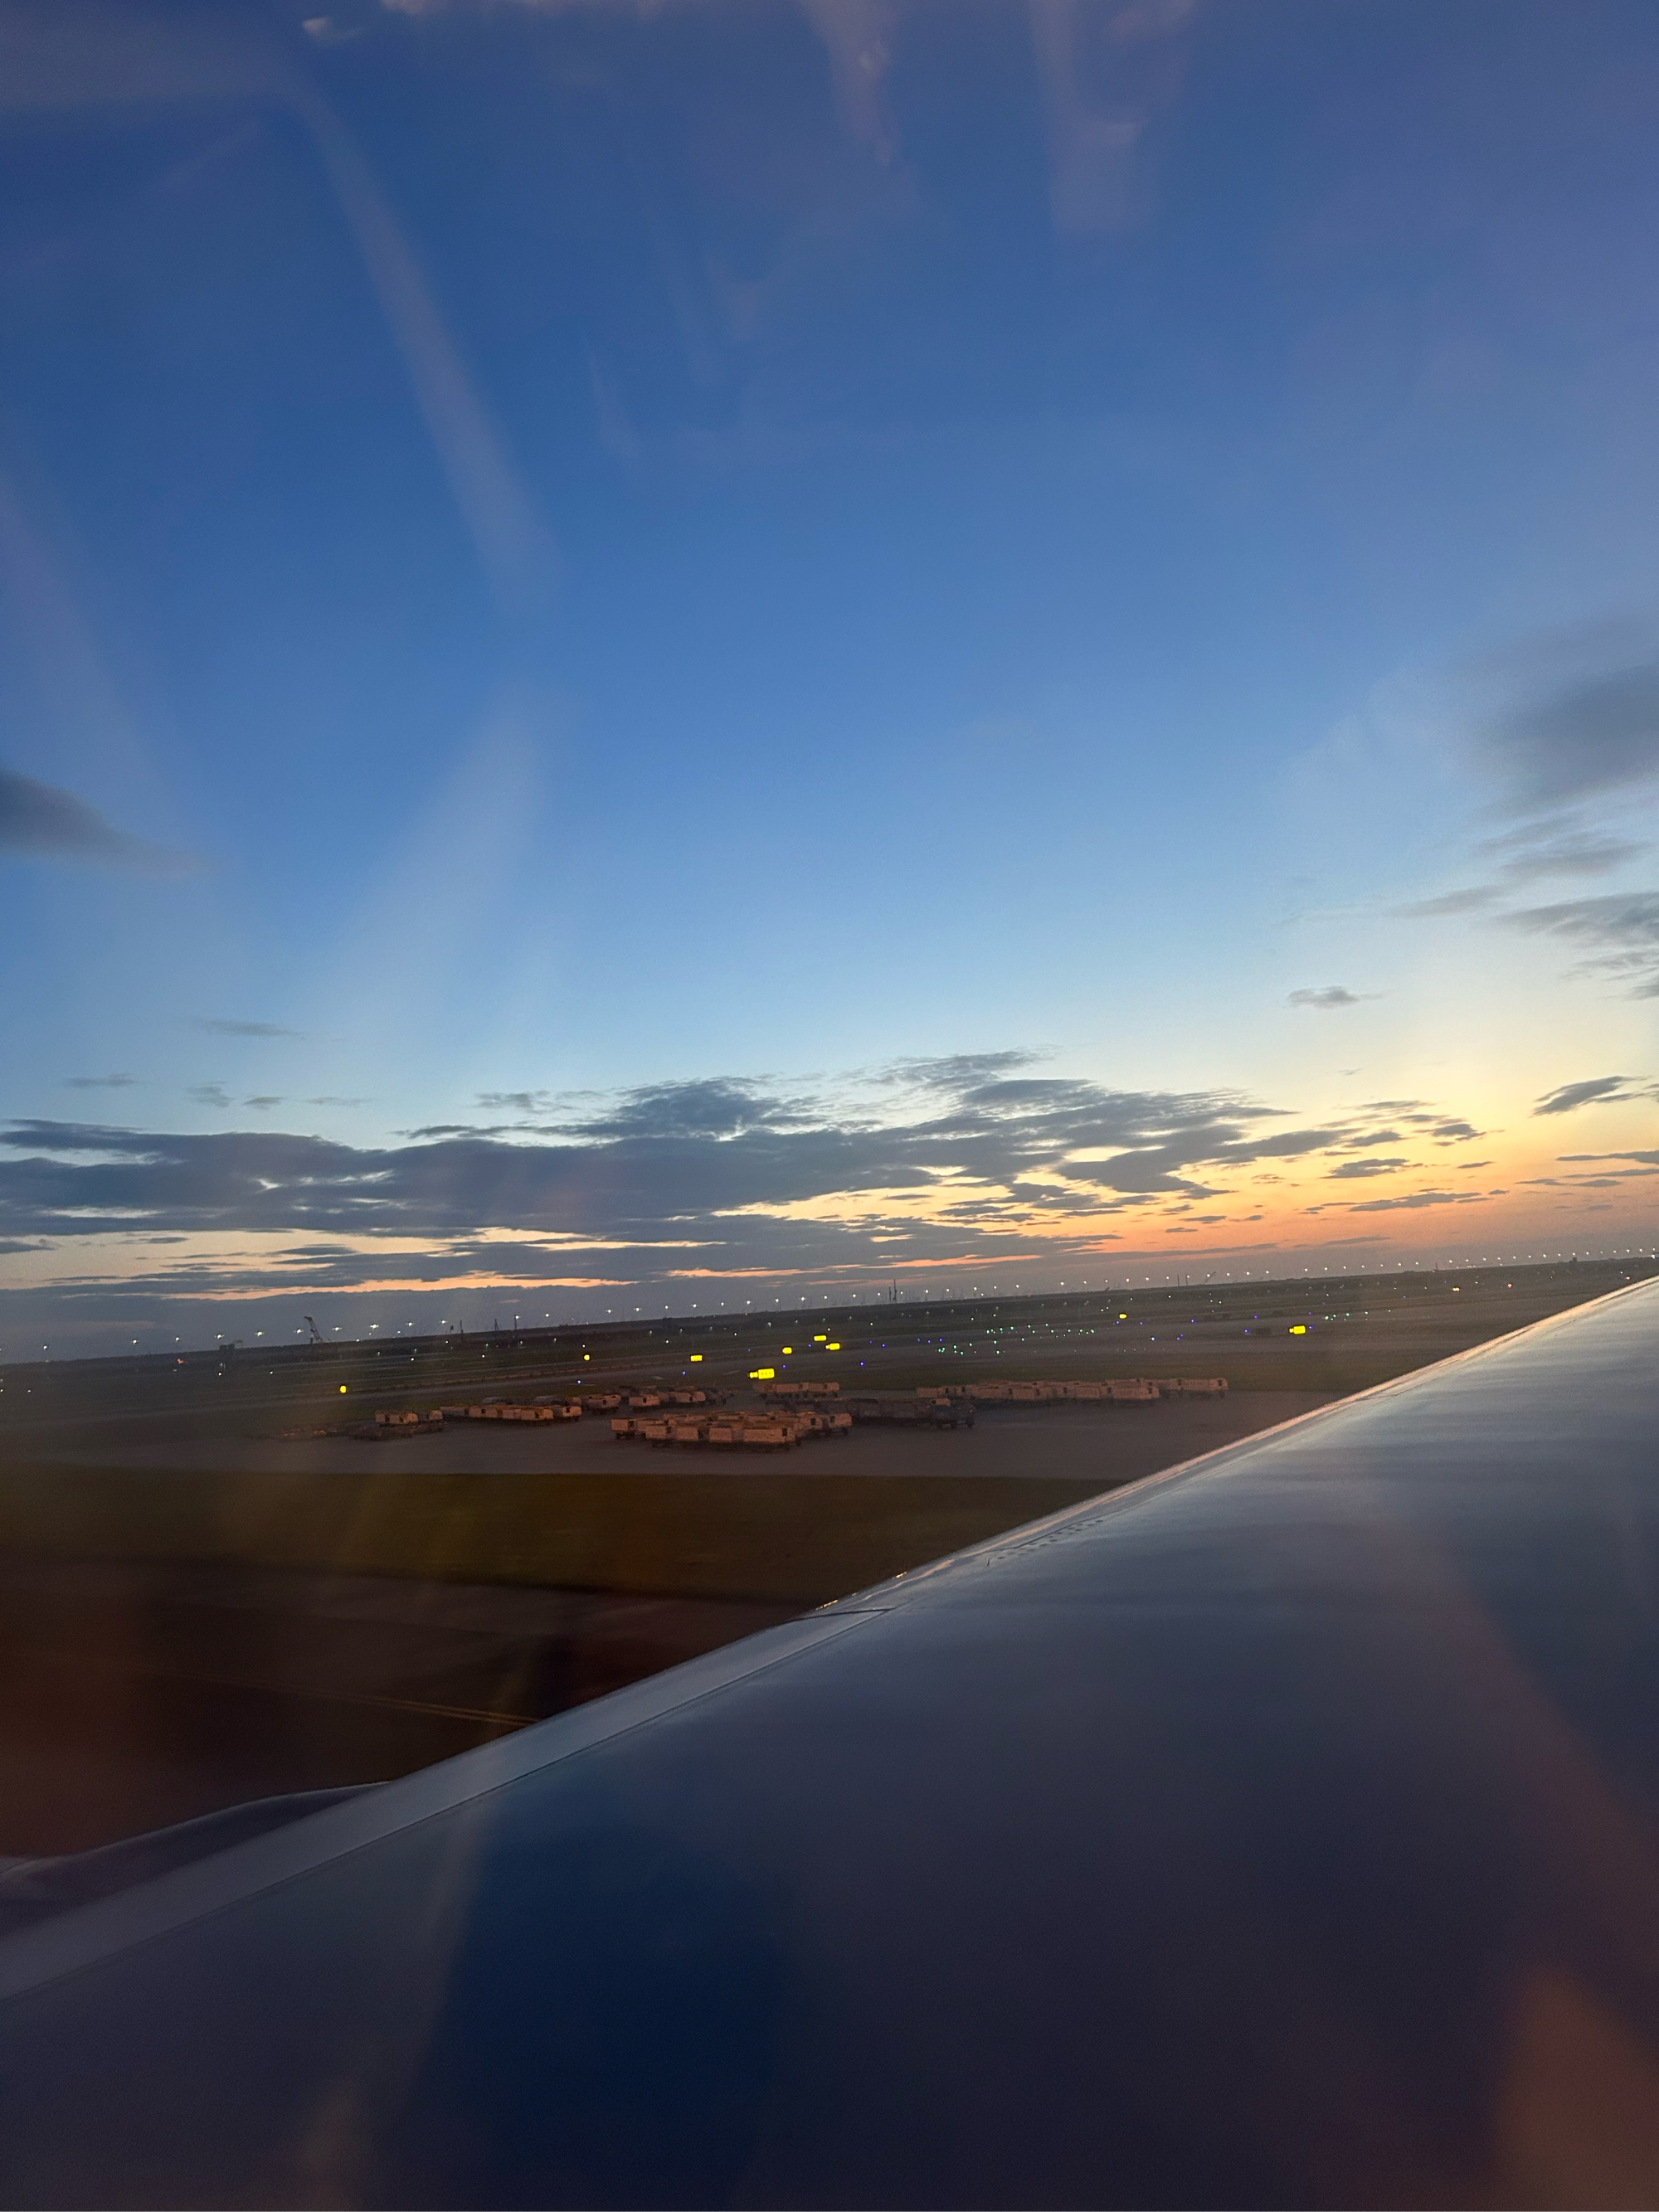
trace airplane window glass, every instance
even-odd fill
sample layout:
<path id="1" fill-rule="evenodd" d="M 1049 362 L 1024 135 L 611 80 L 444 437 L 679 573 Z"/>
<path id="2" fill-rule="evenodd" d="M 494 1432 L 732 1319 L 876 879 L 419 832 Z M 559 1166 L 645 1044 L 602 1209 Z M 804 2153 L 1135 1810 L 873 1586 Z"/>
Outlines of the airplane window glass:
<path id="1" fill-rule="evenodd" d="M 153 1850 L 182 1863 L 476 1751 L 528 1759 L 537 1726 L 787 1630 L 830 1605 L 1650 1278 L 1656 1253 L 1659 588 L 1657 11 L 1614 0 L 0 0 L 0 1929 L 31 1929 L 162 1863 L 82 1855 L 225 1815 Z M 729 1870 L 684 1877 L 721 1929 Z"/>

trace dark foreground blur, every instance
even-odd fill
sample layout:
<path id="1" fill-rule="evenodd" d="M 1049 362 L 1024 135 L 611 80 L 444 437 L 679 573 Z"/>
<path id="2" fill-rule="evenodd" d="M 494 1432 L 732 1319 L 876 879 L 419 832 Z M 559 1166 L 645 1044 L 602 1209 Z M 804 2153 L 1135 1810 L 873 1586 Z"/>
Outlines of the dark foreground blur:
<path id="1" fill-rule="evenodd" d="M 210 1565 L 12 1559 L 0 1561 L 0 1855 L 40 1856 L 77 1850 L 255 1797 L 394 1778 L 790 1618 L 791 1605 L 517 1589 Z"/>

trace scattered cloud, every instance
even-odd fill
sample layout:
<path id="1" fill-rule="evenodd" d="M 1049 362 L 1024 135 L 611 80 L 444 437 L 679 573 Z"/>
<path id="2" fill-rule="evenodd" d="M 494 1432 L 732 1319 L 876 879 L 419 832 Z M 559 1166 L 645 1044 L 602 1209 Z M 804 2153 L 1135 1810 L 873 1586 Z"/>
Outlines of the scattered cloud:
<path id="1" fill-rule="evenodd" d="M 0 768 L 0 853 L 29 859 L 105 867 L 149 875 L 177 876 L 191 872 L 198 865 L 191 856 L 120 831 L 92 805 L 69 792 Z"/>
<path id="2" fill-rule="evenodd" d="M 1621 1075 L 1611 1075 L 1580 1080 L 1560 1087 L 1540 1098 L 1532 1109 L 1535 1117 L 1565 1114 L 1587 1103 L 1609 1101 L 1628 1096 L 1632 1079 Z"/>
<path id="3" fill-rule="evenodd" d="M 139 1079 L 127 1073 L 113 1073 L 104 1076 L 73 1076 L 64 1079 L 64 1087 L 79 1090 L 121 1089 L 137 1086 Z"/>
<path id="4" fill-rule="evenodd" d="M 1284 1110 L 1231 1091 L 1143 1091 L 1032 1073 L 1030 1054 L 979 1054 L 919 1060 L 848 1078 L 823 1096 L 748 1079 L 713 1077 L 566 1100 L 560 1118 L 492 1129 L 432 1127 L 404 1143 L 368 1147 L 268 1128 L 166 1133 L 67 1122 L 20 1122 L 0 1136 L 0 1233 L 74 1237 L 115 1232 L 259 1237 L 279 1253 L 261 1265 L 287 1279 L 320 1237 L 347 1240 L 335 1274 L 385 1270 L 373 1247 L 396 1243 L 409 1270 L 514 1267 L 528 1280 L 571 1270 L 644 1279 L 698 1267 L 713 1274 L 931 1265 L 1018 1252 L 1097 1249 L 1116 1239 L 1115 1216 L 1228 1195 L 1237 1170 L 1304 1158 L 1370 1135 L 1364 1120 L 1289 1127 Z M 234 1103 L 223 1084 L 204 1083 L 191 1097 L 222 1113 Z M 244 1103 L 263 1115 L 280 1101 L 263 1094 Z M 1210 1229 L 1228 1217 L 1212 1206 L 1198 1224 Z"/>
<path id="5" fill-rule="evenodd" d="M 1293 991 L 1288 995 L 1286 1003 L 1293 1006 L 1308 1007 L 1322 1010 L 1334 1010 L 1353 1006 L 1380 995 L 1373 993 L 1356 994 L 1341 986 L 1334 985 L 1317 988 L 1303 988 Z"/>
<path id="6" fill-rule="evenodd" d="M 1431 1190 L 1369 1200 L 1355 1205 L 1352 1211 L 1364 1212 L 1401 1210 L 1412 1210 L 1437 1206 L 1478 1202 L 1498 1194 Z"/>
<path id="7" fill-rule="evenodd" d="M 726 1075 L 637 1086 L 614 1094 L 527 1092 L 538 1114 L 486 1127 L 445 1124 L 379 1144 L 342 1141 L 273 1127 L 276 1093 L 235 1099 L 222 1083 L 197 1085 L 190 1096 L 215 1112 L 208 1127 L 169 1133 L 52 1119 L 0 1126 L 0 1239 L 50 1243 L 54 1300 L 222 1298 L 374 1288 L 586 1288 L 678 1281 L 851 1284 L 897 1269 L 1047 1267 L 1122 1258 L 1136 1240 L 1238 1235 L 1261 1220 L 1255 1181 L 1289 1178 L 1277 1209 L 1316 1177 L 1326 1217 L 1474 1204 L 1498 1193 L 1410 1189 L 1413 1147 L 1471 1136 L 1474 1127 L 1425 1102 L 1393 1099 L 1322 1122 L 1297 1122 L 1281 1106 L 1231 1090 L 1140 1091 L 1042 1072 L 1030 1054 L 988 1054 L 916 1060 L 802 1084 Z M 180 1239 L 135 1273 L 104 1256 L 112 1239 L 130 1251 L 158 1237 Z M 1655 1172 L 1633 1161 L 1589 1164 L 1597 1179 Z"/>
<path id="8" fill-rule="evenodd" d="M 1447 1115 L 1426 1108 L 1419 1100 L 1371 1102 L 1362 1110 L 1383 1114 L 1407 1125 L 1419 1137 L 1425 1136 L 1438 1143 L 1462 1142 L 1482 1134 L 1465 1119 Z M 1411 1140 L 1398 1128 L 1386 1127 L 1346 1135 L 1342 1140 L 1342 1149 L 1353 1150 L 1383 1143 L 1395 1144 Z"/>

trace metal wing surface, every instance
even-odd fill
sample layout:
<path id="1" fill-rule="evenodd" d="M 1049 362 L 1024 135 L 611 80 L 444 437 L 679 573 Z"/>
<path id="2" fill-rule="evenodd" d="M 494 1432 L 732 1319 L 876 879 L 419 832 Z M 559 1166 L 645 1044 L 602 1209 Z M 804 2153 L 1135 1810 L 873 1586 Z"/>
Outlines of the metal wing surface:
<path id="1" fill-rule="evenodd" d="M 1659 2191 L 1659 1285 L 1642 1285 L 1292 1424 L 11 1936 L 0 1948 L 0 2176 L 13 2203 L 479 2205 L 1183 2205 L 1651 2203 Z"/>

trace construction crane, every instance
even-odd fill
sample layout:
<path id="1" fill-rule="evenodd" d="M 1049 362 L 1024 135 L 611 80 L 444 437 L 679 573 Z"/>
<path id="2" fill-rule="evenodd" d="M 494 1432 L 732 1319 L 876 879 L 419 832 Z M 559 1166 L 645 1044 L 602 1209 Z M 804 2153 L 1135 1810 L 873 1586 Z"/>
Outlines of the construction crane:
<path id="1" fill-rule="evenodd" d="M 322 1335 L 313 1317 L 307 1314 L 302 1316 L 310 1331 L 310 1343 L 318 1346 L 323 1346 L 325 1340 Z"/>

